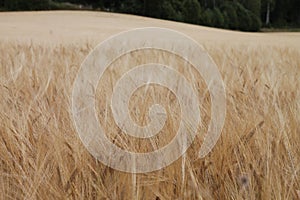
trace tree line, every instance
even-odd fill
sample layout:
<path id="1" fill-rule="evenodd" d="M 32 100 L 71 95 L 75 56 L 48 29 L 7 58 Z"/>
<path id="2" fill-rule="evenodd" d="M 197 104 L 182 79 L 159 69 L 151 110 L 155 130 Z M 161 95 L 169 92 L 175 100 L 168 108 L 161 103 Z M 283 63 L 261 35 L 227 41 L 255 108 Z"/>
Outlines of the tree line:
<path id="1" fill-rule="evenodd" d="M 287 28 L 300 26 L 300 0 L 66 0 L 41 0 L 0 0 L 0 10 L 7 11 L 30 10 L 74 9 L 93 9 L 132 14 L 177 21 L 214 27 L 222 28 L 245 31 L 258 31 L 263 27 L 282 27 Z"/>

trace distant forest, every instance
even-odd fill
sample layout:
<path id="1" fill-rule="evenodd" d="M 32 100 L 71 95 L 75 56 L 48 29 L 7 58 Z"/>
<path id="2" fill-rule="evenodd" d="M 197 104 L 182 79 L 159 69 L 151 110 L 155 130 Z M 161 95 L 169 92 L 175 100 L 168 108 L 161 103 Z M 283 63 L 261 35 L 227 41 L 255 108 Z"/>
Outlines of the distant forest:
<path id="1" fill-rule="evenodd" d="M 208 26 L 235 30 L 248 31 L 259 31 L 262 27 L 285 28 L 293 28 L 300 27 L 300 0 L 68 0 L 66 3 L 66 0 L 0 0 L 0 11 L 7 11 L 43 10 L 99 10 L 113 12 L 126 13 L 157 18 L 177 21 Z"/>

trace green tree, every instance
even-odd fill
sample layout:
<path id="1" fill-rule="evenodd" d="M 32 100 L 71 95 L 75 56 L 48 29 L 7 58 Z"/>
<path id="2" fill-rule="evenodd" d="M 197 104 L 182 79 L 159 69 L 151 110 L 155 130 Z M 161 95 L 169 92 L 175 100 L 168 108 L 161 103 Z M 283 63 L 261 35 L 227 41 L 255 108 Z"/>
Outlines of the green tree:
<path id="1" fill-rule="evenodd" d="M 236 11 L 236 7 L 235 7 L 233 2 L 229 2 L 225 1 L 221 6 L 221 10 L 224 16 L 224 21 L 225 27 L 228 27 L 230 29 L 238 29 L 238 17 Z"/>
<path id="2" fill-rule="evenodd" d="M 128 13 L 132 14 L 145 15 L 145 9 L 146 11 L 145 5 L 145 1 L 143 0 L 124 0 L 119 6 L 119 12 Z"/>
<path id="3" fill-rule="evenodd" d="M 295 26 L 300 24 L 300 1 L 298 0 L 277 0 L 275 5 L 274 8 L 273 10 L 272 8 L 272 16 L 270 16 L 270 18 L 272 21 L 273 25 L 278 26 L 284 26 L 282 27 L 291 26 Z"/>
<path id="4" fill-rule="evenodd" d="M 214 26 L 217 27 L 222 28 L 226 25 L 224 24 L 225 22 L 224 17 L 222 13 L 219 8 L 215 8 L 213 9 L 214 15 Z"/>
<path id="5" fill-rule="evenodd" d="M 45 10 L 50 8 L 49 5 L 49 0 L 4 0 L 3 5 L 4 3 L 4 8 L 7 10 L 13 11 L 26 10 Z"/>
<path id="6" fill-rule="evenodd" d="M 183 20 L 182 11 L 182 5 L 180 1 L 176 0 L 167 0 L 169 1 L 164 1 L 162 7 L 162 18 L 167 19 L 178 21 L 182 21 Z"/>
<path id="7" fill-rule="evenodd" d="M 162 6 L 164 2 L 164 0 L 144 0 L 144 7 L 143 11 L 145 16 L 160 18 L 162 14 L 163 7 Z"/>
<path id="8" fill-rule="evenodd" d="M 224 17 L 224 21 L 225 27 L 227 26 L 231 29 L 236 29 L 244 31 L 256 31 L 260 30 L 261 25 L 259 17 L 249 10 L 248 10 L 241 4 L 237 2 L 225 2 L 221 7 Z"/>
<path id="9" fill-rule="evenodd" d="M 196 24 L 198 24 L 200 20 L 201 7 L 199 2 L 196 0 L 185 0 L 183 4 L 183 9 L 184 7 L 183 13 L 183 17 L 185 22 Z"/>
<path id="10" fill-rule="evenodd" d="M 257 16 L 260 17 L 261 9 L 261 0 L 242 0 L 241 3 L 245 8 L 253 13 Z"/>
<path id="11" fill-rule="evenodd" d="M 214 26 L 214 15 L 213 10 L 212 10 L 209 8 L 207 8 L 201 15 L 201 24 L 203 25 L 210 26 Z"/>
<path id="12" fill-rule="evenodd" d="M 217 8 L 210 9 L 208 8 L 202 13 L 201 18 L 201 24 L 209 26 L 223 28 L 225 25 L 224 17 L 220 10 Z"/>

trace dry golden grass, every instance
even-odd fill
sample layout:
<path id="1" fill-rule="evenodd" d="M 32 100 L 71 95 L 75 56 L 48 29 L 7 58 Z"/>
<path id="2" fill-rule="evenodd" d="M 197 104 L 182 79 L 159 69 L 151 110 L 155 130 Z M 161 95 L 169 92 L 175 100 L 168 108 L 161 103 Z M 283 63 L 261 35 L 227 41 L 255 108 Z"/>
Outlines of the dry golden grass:
<path id="1" fill-rule="evenodd" d="M 282 39 L 287 38 L 287 44 L 271 42 L 261 43 L 251 39 L 251 45 L 243 40 L 239 41 L 205 42 L 205 47 L 218 66 L 226 86 L 227 102 L 227 114 L 224 128 L 221 137 L 212 152 L 203 159 L 196 158 L 204 135 L 199 134 L 187 154 L 163 170 L 145 174 L 132 174 L 120 172 L 107 167 L 93 158 L 81 143 L 73 124 L 71 110 L 71 95 L 73 82 L 83 60 L 96 44 L 96 42 L 60 43 L 58 39 L 55 44 L 42 44 L 38 42 L 14 41 L 11 37 L 8 41 L 1 40 L 0 49 L 0 199 L 169 199 L 298 199 L 297 192 L 300 188 L 300 149 L 299 145 L 300 139 L 300 49 L 292 45 L 293 40 L 287 36 L 278 37 Z M 205 95 L 203 108 L 204 128 L 199 131 L 205 133 L 206 120 L 209 116 L 209 99 Z M 103 84 L 118 77 L 114 72 L 112 67 L 112 71 L 108 72 Z M 157 146 L 164 145 L 169 137 L 155 138 Z M 167 130 L 176 129 L 176 123 L 167 122 Z M 148 92 L 151 98 L 152 92 L 166 93 L 161 87 Z M 129 147 L 139 151 L 146 151 L 137 145 Z M 204 91 L 207 87 L 199 80 L 200 89 Z M 124 139 L 114 141 L 118 145 L 124 145 Z M 98 97 L 104 91 L 98 86 Z M 143 109 L 144 104 L 135 104 L 139 109 Z M 170 93 L 168 101 L 172 101 L 173 97 Z M 108 130 L 114 130 L 113 126 L 109 125 Z M 138 103 L 140 99 L 132 99 Z M 294 42 L 299 44 L 299 38 Z"/>

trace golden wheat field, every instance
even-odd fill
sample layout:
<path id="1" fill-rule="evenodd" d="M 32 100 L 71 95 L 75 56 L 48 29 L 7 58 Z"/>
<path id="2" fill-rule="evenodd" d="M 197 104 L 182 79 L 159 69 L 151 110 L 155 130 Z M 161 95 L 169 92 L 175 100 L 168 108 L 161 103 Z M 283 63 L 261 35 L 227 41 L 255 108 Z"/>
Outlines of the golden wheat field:
<path id="1" fill-rule="evenodd" d="M 161 199 L 300 199 L 300 33 L 242 33 L 128 15 L 97 12 L 82 12 L 60 11 L 58 12 L 40 12 L 0 13 L 0 199 Z M 226 117 L 221 136 L 213 150 L 204 158 L 198 158 L 198 152 L 204 137 L 210 117 L 210 101 L 209 94 L 205 93 L 207 87 L 200 76 L 196 76 L 196 82 L 201 98 L 202 123 L 196 138 L 186 154 L 164 169 L 150 173 L 136 174 L 121 172 L 108 167 L 95 159 L 86 149 L 79 138 L 73 122 L 71 110 L 71 100 L 73 84 L 82 62 L 89 53 L 98 43 L 119 32 L 136 28 L 149 26 L 166 27 L 182 32 L 202 44 L 218 66 L 226 88 Z M 126 68 L 117 69 L 125 63 L 130 66 L 143 62 L 153 62 L 157 57 L 150 52 L 144 59 L 139 51 L 120 59 L 106 72 L 97 89 L 97 111 L 110 140 L 120 147 L 139 152 L 152 151 L 168 143 L 178 127 L 178 103 L 172 93 L 161 87 L 153 86 L 139 90 L 131 100 L 130 109 L 140 111 L 131 113 L 137 122 L 141 124 L 147 123 L 147 110 L 151 104 L 157 101 L 163 105 L 171 105 L 166 113 L 176 113 L 168 119 L 161 133 L 149 141 L 129 137 L 119 132 L 113 120 L 111 112 L 102 100 L 110 97 L 112 88 L 119 76 Z M 180 60 L 174 64 L 180 65 Z"/>

